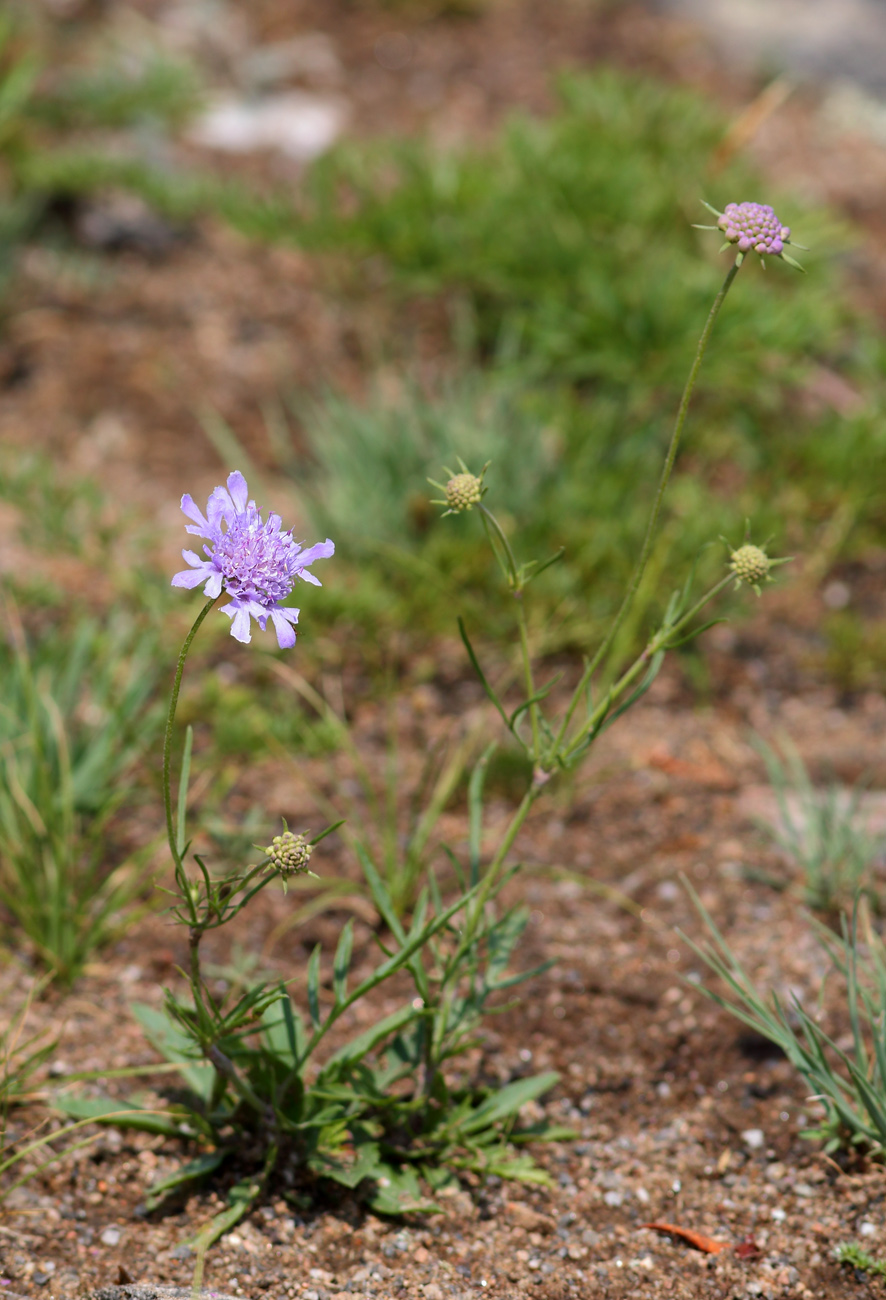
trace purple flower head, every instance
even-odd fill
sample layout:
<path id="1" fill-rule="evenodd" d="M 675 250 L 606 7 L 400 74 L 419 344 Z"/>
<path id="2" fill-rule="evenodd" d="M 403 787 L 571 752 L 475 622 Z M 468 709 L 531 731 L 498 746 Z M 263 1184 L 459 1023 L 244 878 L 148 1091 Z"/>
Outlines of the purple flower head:
<path id="1" fill-rule="evenodd" d="M 798 270 L 804 270 L 784 249 L 791 243 L 791 228 L 783 225 L 771 206 L 747 201 L 740 203 L 729 203 L 722 214 L 708 204 L 704 204 L 717 218 L 717 227 L 700 227 L 704 229 L 719 229 L 725 237 L 724 250 L 729 244 L 737 247 L 739 264 L 746 253 L 753 251 L 762 257 L 766 255 L 780 257 Z"/>
<path id="2" fill-rule="evenodd" d="M 224 590 L 231 598 L 220 610 L 232 619 L 231 635 L 245 644 L 251 640 L 250 618 L 254 618 L 264 632 L 268 618 L 272 620 L 281 649 L 294 646 L 296 637 L 293 625 L 298 621 L 299 610 L 281 605 L 299 578 L 320 587 L 320 581 L 307 569 L 316 560 L 334 555 L 334 543 L 329 539 L 306 550 L 292 538 L 292 531 L 281 532 L 281 516 L 272 513 L 264 523 L 254 501 L 248 499 L 248 487 L 239 470 L 229 474 L 226 487 L 215 487 L 208 500 L 206 518 L 188 493 L 181 498 L 181 509 L 192 522 L 185 530 L 208 540 L 203 549 L 206 559 L 187 549 L 181 553 L 191 568 L 174 575 L 171 585 L 190 589 L 204 583 L 204 595 L 214 599 Z"/>
<path id="3" fill-rule="evenodd" d="M 737 244 L 740 252 L 747 252 L 752 249 L 759 254 L 782 255 L 785 241 L 790 241 L 790 228 L 783 226 L 771 206 L 750 202 L 728 204 L 718 223 L 728 242 Z"/>

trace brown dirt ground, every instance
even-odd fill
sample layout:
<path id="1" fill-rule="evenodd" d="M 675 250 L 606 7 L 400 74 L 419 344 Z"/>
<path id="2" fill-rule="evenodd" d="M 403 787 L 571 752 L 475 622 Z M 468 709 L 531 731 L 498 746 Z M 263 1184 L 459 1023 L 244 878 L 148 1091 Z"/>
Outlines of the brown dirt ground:
<path id="1" fill-rule="evenodd" d="M 705 654 L 715 690 L 702 707 L 675 666 L 599 749 L 572 789 L 540 803 L 520 842 L 520 892 L 534 909 L 525 963 L 553 956 L 557 966 L 521 992 L 520 1004 L 495 1021 L 474 1064 L 480 1077 L 503 1080 L 551 1066 L 562 1074 L 546 1111 L 576 1127 L 580 1140 L 536 1152 L 553 1176 L 554 1190 L 465 1186 L 438 1220 L 383 1223 L 351 1201 L 294 1214 L 281 1189 L 208 1256 L 206 1283 L 245 1297 L 539 1297 L 850 1297 L 883 1287 L 834 1263 L 834 1245 L 859 1238 L 876 1253 L 886 1252 L 886 1173 L 873 1166 L 842 1169 L 797 1135 L 811 1112 L 804 1087 L 783 1061 L 680 979 L 700 968 L 674 927 L 701 933 L 677 877 L 687 874 L 751 971 L 779 989 L 817 995 L 826 963 L 795 898 L 748 879 L 747 868 L 778 870 L 780 864 L 744 812 L 743 796 L 763 778 L 747 732 L 788 730 L 811 765 L 852 781 L 865 771 L 882 787 L 884 702 L 878 694 L 843 696 L 822 673 L 815 629 L 823 608 L 813 585 L 767 596 L 762 615 L 736 632 L 713 634 Z M 156 262 L 127 253 L 102 262 L 97 284 L 63 273 L 45 250 L 28 250 L 0 352 L 0 440 L 15 446 L 38 442 L 111 487 L 162 499 L 215 482 L 220 468 L 193 414 L 206 395 L 260 456 L 260 403 L 286 384 L 318 374 L 358 387 L 378 320 L 347 316 L 306 259 L 292 251 L 258 249 L 209 224 Z M 429 123 L 442 136 L 480 134 L 514 103 L 544 109 L 551 69 L 609 59 L 705 85 L 737 110 L 752 94 L 747 82 L 720 69 L 697 33 L 631 6 L 495 4 L 475 18 L 422 17 L 341 4 L 279 4 L 261 0 L 247 10 L 252 39 L 278 39 L 306 29 L 328 31 L 342 62 L 360 130 L 411 129 Z M 148 1183 L 171 1170 L 183 1152 L 167 1141 L 109 1131 L 83 1153 L 16 1191 L 0 1217 L 0 1285 L 6 1295 L 76 1297 L 118 1280 L 190 1282 L 194 1266 L 176 1247 L 221 1204 L 215 1193 L 193 1196 L 173 1215 L 145 1218 L 136 1213 Z M 181 937 L 157 917 L 144 920 L 65 998 L 50 998 L 33 1009 L 33 1023 L 62 1024 L 59 1072 L 154 1062 L 126 1007 L 133 998 L 156 1003 L 183 956 Z M 762 129 L 753 144 L 763 162 L 853 212 L 875 238 L 880 232 L 886 155 L 860 140 L 822 140 L 812 102 L 800 96 Z M 298 825 L 312 818 L 311 783 L 332 791 L 343 770 L 305 762 L 299 779 L 271 763 L 252 766 L 231 794 L 234 814 L 260 800 Z M 446 717 L 477 716 L 477 690 L 461 673 L 412 689 L 404 728 L 416 756 Z M 330 950 L 343 915 L 330 912 L 304 925 L 266 957 L 268 968 L 290 979 L 318 938 Z M 293 905 L 269 890 L 229 938 L 254 951 Z M 416 51 L 409 70 L 397 75 L 378 66 L 374 43 L 393 26 L 410 29 Z M 701 1231 L 731 1247 L 711 1256 L 639 1225 L 656 1219 Z M 380 744 L 381 721 L 369 703 L 357 714 L 357 737 L 369 756 Z M 21 1006 L 27 975 L 11 963 L 0 976 L 6 1006 Z M 331 840 L 317 869 L 331 876 L 354 870 L 341 845 Z M 875 616 L 885 614 L 875 572 L 859 577 Z M 457 808 L 442 823 L 449 843 L 464 839 L 464 810 Z M 882 308 L 882 267 L 873 259 L 865 287 Z M 509 812 L 504 792 L 490 804 L 490 836 Z M 370 958 L 369 927 L 358 923 L 357 965 Z M 388 1009 L 375 1002 L 355 1011 L 355 1025 Z M 42 1118 L 37 1107 L 14 1117 L 21 1128 Z M 743 1255 L 731 1248 L 749 1238 L 758 1248 Z"/>

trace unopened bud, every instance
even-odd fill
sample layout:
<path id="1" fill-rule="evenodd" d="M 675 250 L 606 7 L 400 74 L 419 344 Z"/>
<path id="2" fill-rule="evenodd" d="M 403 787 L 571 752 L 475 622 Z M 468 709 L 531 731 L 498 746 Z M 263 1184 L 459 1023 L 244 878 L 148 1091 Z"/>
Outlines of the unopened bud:
<path id="1" fill-rule="evenodd" d="M 730 568 L 739 584 L 743 581 L 754 587 L 758 587 L 760 583 L 769 577 L 772 561 L 761 548 L 751 544 L 746 544 L 731 553 Z"/>
<path id="2" fill-rule="evenodd" d="M 460 473 L 449 479 L 445 486 L 446 503 L 451 511 L 455 513 L 470 509 L 481 501 L 483 493 L 482 479 L 468 472 Z"/>
<path id="3" fill-rule="evenodd" d="M 274 837 L 272 843 L 263 850 L 270 861 L 271 867 L 284 878 L 297 874 L 308 872 L 308 865 L 313 848 L 304 834 L 295 834 L 287 830 L 282 834 Z"/>

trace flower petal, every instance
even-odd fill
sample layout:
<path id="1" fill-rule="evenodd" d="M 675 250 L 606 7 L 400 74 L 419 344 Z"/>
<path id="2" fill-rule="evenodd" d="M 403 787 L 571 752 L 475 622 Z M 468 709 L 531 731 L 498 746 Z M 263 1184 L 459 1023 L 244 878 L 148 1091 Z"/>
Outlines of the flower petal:
<path id="1" fill-rule="evenodd" d="M 199 535 L 205 535 L 209 527 L 209 523 L 189 494 L 184 494 L 181 499 L 181 509 L 195 524 L 199 525 L 199 529 L 195 530 L 188 528 L 188 531 L 197 531 Z"/>
<path id="2" fill-rule="evenodd" d="M 219 570 L 214 570 L 208 580 L 204 589 L 204 594 L 209 598 L 216 598 L 221 594 L 223 579 L 223 575 Z"/>
<path id="3" fill-rule="evenodd" d="M 315 560 L 321 558 L 329 558 L 335 553 L 335 545 L 328 537 L 325 542 L 316 544 L 299 555 L 296 562 L 296 566 L 299 570 L 304 567 L 311 564 Z"/>
<path id="4" fill-rule="evenodd" d="M 248 609 L 242 607 L 237 603 L 231 602 L 220 609 L 232 619 L 231 635 L 241 643 L 248 644 L 251 640 L 250 619 Z"/>
<path id="5" fill-rule="evenodd" d="M 323 584 L 308 570 L 297 569 L 296 572 L 297 576 L 303 580 L 308 582 L 319 587 Z"/>
<path id="6" fill-rule="evenodd" d="M 231 498 L 238 513 L 243 513 L 246 509 L 248 502 L 248 489 L 245 478 L 240 471 L 234 471 L 228 476 L 227 485 Z"/>
<path id="7" fill-rule="evenodd" d="M 192 589 L 198 586 L 207 579 L 207 573 L 202 565 L 200 568 L 185 570 L 174 575 L 171 581 L 171 586 L 183 588 Z"/>
<path id="8" fill-rule="evenodd" d="M 222 518 L 231 526 L 236 516 L 236 510 L 227 489 L 221 486 L 217 486 L 210 495 L 208 502 L 207 511 L 211 528 L 217 529 Z"/>
<path id="9" fill-rule="evenodd" d="M 273 610 L 270 616 L 277 634 L 278 643 L 281 648 L 287 649 L 295 645 L 296 636 L 292 623 L 297 622 L 299 610 L 286 608 Z"/>

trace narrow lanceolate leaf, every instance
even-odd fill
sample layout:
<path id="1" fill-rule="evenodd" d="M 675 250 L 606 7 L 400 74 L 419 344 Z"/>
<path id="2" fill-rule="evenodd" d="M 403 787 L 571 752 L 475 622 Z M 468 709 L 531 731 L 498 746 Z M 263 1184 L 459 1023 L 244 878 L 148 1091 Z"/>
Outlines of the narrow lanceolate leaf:
<path id="1" fill-rule="evenodd" d="M 150 1187 L 145 1198 L 145 1207 L 148 1212 L 153 1211 L 165 1198 L 169 1193 L 200 1181 L 209 1174 L 217 1170 L 228 1154 L 224 1149 L 199 1156 L 182 1166 L 171 1175 Z"/>
<path id="2" fill-rule="evenodd" d="M 184 853 L 186 838 L 186 813 L 193 739 L 193 726 L 187 725 L 179 786 L 176 837 L 176 847 L 180 859 Z"/>
<path id="3" fill-rule="evenodd" d="M 330 1058 L 326 1067 L 356 1062 L 375 1049 L 381 1042 L 401 1029 L 412 1020 L 416 1018 L 417 1012 L 410 1003 L 375 1024 L 341 1048 Z"/>
<path id="4" fill-rule="evenodd" d="M 497 742 L 493 741 L 486 748 L 471 773 L 468 790 L 470 877 L 471 887 L 478 883 L 482 847 L 483 817 L 483 791 L 489 762 L 497 746 Z"/>
<path id="5" fill-rule="evenodd" d="M 553 1088 L 559 1080 L 559 1075 L 555 1072 L 547 1072 L 540 1075 L 516 1081 L 504 1087 L 480 1105 L 461 1127 L 464 1133 L 475 1132 L 511 1115 L 515 1114 L 523 1105 Z"/>
<path id="6" fill-rule="evenodd" d="M 374 902 L 380 914 L 391 932 L 401 945 L 405 942 L 405 932 L 396 914 L 390 894 L 385 883 L 364 846 L 358 843 L 356 850 Z"/>
<path id="7" fill-rule="evenodd" d="M 321 1023 L 320 1018 L 319 998 L 321 945 L 318 943 L 315 947 L 310 958 L 307 973 L 307 991 L 309 1012 L 314 1029 L 319 1029 Z"/>
<path id="8" fill-rule="evenodd" d="M 103 1097 L 93 1098 L 59 1095 L 53 1100 L 56 1109 L 75 1119 L 108 1124 L 171 1137 L 181 1137 L 181 1122 L 167 1112 L 154 1112 L 131 1102 Z"/>
<path id="9" fill-rule="evenodd" d="M 258 1180 L 247 1179 L 235 1184 L 228 1193 L 229 1206 L 213 1218 L 199 1234 L 186 1243 L 199 1254 L 204 1251 L 228 1231 L 249 1212 L 262 1189 L 261 1184 Z"/>
<path id="10" fill-rule="evenodd" d="M 266 1044 L 276 1057 L 291 1068 L 297 1064 L 305 1045 L 305 1031 L 301 1016 L 293 1005 L 283 985 L 280 985 L 281 998 L 262 1013 L 262 1031 Z"/>
<path id="11" fill-rule="evenodd" d="M 485 692 L 496 708 L 505 724 L 510 730 L 510 723 L 502 702 L 488 681 L 480 665 L 467 633 L 463 620 L 459 617 L 458 622 L 460 634 L 472 665 Z"/>
<path id="12" fill-rule="evenodd" d="M 342 931 L 335 954 L 333 966 L 333 986 L 336 1003 L 340 1003 L 344 1001 L 347 995 L 347 978 L 350 966 L 353 944 L 353 919 L 349 919 Z"/>

